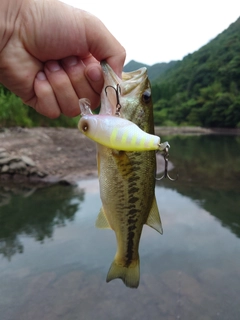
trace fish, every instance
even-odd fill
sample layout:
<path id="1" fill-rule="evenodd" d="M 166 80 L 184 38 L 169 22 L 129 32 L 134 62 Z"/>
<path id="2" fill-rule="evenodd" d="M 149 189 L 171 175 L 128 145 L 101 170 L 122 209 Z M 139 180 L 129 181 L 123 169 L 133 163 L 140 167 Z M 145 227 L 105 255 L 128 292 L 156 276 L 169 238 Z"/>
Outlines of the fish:
<path id="1" fill-rule="evenodd" d="M 163 233 L 162 225 L 155 195 L 156 150 L 145 150 L 145 152 L 124 150 L 120 148 L 106 146 L 103 142 L 104 138 L 97 142 L 97 160 L 100 195 L 102 205 L 96 221 L 96 227 L 103 229 L 112 229 L 115 233 L 117 245 L 116 253 L 107 275 L 106 280 L 108 282 L 120 278 L 126 286 L 130 288 L 138 288 L 140 280 L 140 269 L 139 246 L 143 226 L 147 225 L 154 229 L 161 234 Z M 135 125 L 141 130 L 147 134 L 154 135 L 153 108 L 151 93 L 151 86 L 148 77 L 146 68 L 144 67 L 132 72 L 123 72 L 121 80 L 106 62 L 102 60 L 101 65 L 104 77 L 104 88 L 101 94 L 101 107 L 98 117 L 107 116 L 118 118 L 132 122 Z"/>
<path id="2" fill-rule="evenodd" d="M 90 105 L 90 101 L 85 98 L 81 98 L 79 102 L 81 113 L 82 116 L 78 124 L 79 130 L 85 135 L 92 140 L 105 146 L 112 149 L 124 151 L 139 151 L 156 150 L 161 151 L 165 150 L 169 146 L 168 142 L 160 143 L 160 137 L 152 134 L 147 133 L 139 128 L 136 124 L 126 119 L 122 118 L 118 116 L 106 115 L 94 115 L 91 111 Z"/>

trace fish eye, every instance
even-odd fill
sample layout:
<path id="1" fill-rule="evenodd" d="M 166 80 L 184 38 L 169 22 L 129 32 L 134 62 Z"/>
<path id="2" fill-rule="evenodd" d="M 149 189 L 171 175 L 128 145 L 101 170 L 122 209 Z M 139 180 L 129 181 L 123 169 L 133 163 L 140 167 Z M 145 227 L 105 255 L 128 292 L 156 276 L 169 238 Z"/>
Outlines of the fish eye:
<path id="1" fill-rule="evenodd" d="M 147 91 L 145 91 L 142 96 L 142 99 L 144 103 L 149 103 L 151 100 L 151 92 Z"/>

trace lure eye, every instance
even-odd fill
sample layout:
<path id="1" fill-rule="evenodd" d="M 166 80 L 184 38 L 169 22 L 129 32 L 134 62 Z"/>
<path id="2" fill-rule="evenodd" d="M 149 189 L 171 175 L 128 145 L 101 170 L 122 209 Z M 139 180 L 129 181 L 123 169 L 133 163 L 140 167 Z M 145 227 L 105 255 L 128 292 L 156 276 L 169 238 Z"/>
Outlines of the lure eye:
<path id="1" fill-rule="evenodd" d="M 87 132 L 88 130 L 88 123 L 84 121 L 83 123 L 82 121 L 81 128 L 83 132 Z"/>
<path id="2" fill-rule="evenodd" d="M 151 100 L 151 92 L 147 91 L 145 91 L 142 96 L 142 99 L 144 103 L 149 103 Z"/>

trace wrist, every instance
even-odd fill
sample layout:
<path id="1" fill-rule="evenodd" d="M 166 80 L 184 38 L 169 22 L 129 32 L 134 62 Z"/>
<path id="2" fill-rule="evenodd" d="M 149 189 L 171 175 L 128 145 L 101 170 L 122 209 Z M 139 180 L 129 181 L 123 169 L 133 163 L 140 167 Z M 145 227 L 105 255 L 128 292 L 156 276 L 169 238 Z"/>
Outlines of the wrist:
<path id="1" fill-rule="evenodd" d="M 24 0 L 1 0 L 0 7 L 0 52 L 1 52 L 3 48 L 4 48 L 12 34 L 14 30 L 16 20 L 23 1 Z"/>

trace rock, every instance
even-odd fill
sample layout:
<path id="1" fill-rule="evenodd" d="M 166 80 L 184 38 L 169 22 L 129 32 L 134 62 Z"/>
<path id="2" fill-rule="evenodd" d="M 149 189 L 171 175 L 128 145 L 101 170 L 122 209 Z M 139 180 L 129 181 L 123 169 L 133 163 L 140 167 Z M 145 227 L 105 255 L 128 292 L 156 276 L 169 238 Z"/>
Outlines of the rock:
<path id="1" fill-rule="evenodd" d="M 10 156 L 10 154 L 6 152 L 1 152 L 0 155 L 0 159 L 5 158 L 9 158 Z"/>
<path id="2" fill-rule="evenodd" d="M 33 167 L 35 167 L 35 162 L 29 157 L 24 155 L 22 156 L 21 157 L 22 161 L 27 165 Z"/>
<path id="3" fill-rule="evenodd" d="M 12 162 L 9 166 L 9 171 L 20 171 L 26 169 L 26 164 L 24 162 L 20 161 L 21 162 Z"/>
<path id="4" fill-rule="evenodd" d="M 21 158 L 19 157 L 14 156 L 10 156 L 10 157 L 0 159 L 0 166 L 6 164 L 8 164 L 12 162 L 17 162 L 21 161 Z"/>
<path id="5" fill-rule="evenodd" d="M 1 173 L 7 173 L 9 170 L 9 166 L 7 165 L 3 165 L 3 167 L 1 169 Z"/>
<path id="6" fill-rule="evenodd" d="M 12 156 L 7 152 L 8 151 L 4 148 L 0 148 L 0 159 L 4 158 L 8 158 Z"/>
<path id="7" fill-rule="evenodd" d="M 21 161 L 21 157 L 17 156 L 12 156 L 11 155 L 10 160 L 11 162 L 15 161 L 13 162 L 17 162 Z"/>
<path id="8" fill-rule="evenodd" d="M 38 177 L 43 178 L 48 175 L 47 174 L 47 173 L 41 171 L 37 171 L 37 173 Z"/>
<path id="9" fill-rule="evenodd" d="M 48 175 L 47 173 L 41 170 L 41 172 L 37 167 L 34 161 L 29 157 L 25 155 L 19 156 L 11 156 L 4 148 L 0 148 L 0 172 L 2 175 L 2 177 L 8 174 L 15 177 L 13 178 L 18 181 L 25 179 L 24 176 L 31 177 L 31 176 L 35 176 L 40 178 L 44 178 Z"/>
<path id="10" fill-rule="evenodd" d="M 10 163 L 11 159 L 11 157 L 7 157 L 7 158 L 0 159 L 0 165 L 4 165 Z"/>
<path id="11" fill-rule="evenodd" d="M 37 168 L 35 167 L 30 167 L 32 168 L 28 168 L 28 174 L 30 175 L 38 173 L 37 172 Z"/>

